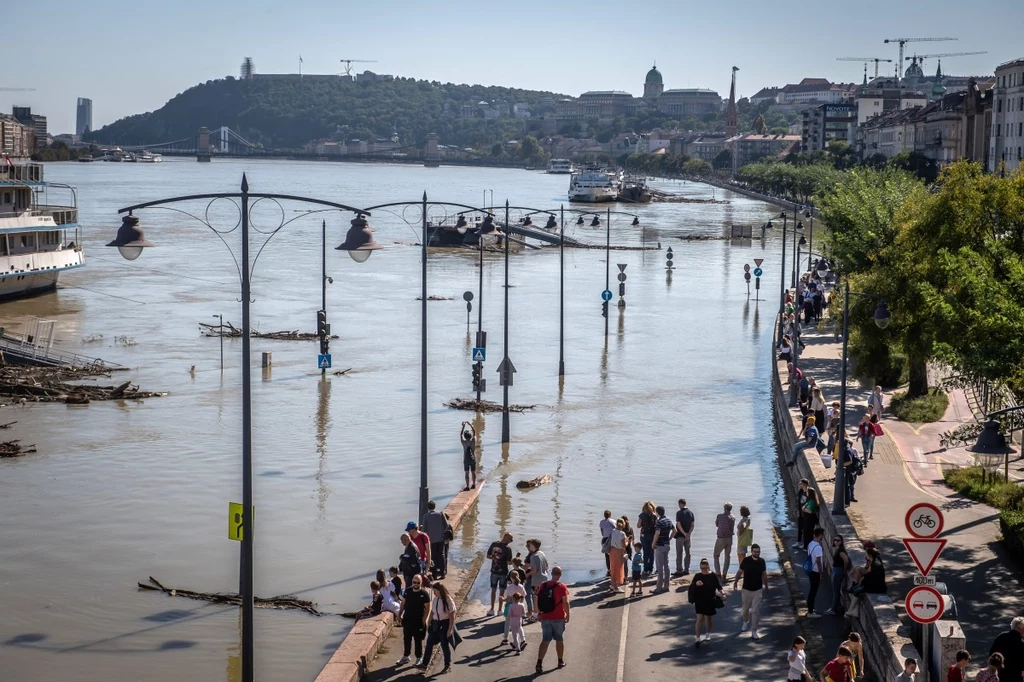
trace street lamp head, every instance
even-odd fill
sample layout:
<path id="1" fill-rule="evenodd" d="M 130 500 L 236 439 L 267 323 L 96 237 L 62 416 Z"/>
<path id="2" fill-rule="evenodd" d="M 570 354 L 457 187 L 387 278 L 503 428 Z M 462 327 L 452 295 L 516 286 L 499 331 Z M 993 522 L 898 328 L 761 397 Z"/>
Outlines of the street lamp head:
<path id="1" fill-rule="evenodd" d="M 485 235 L 492 234 L 501 235 L 502 233 L 500 229 L 495 225 L 493 216 L 487 215 L 478 227 L 479 235 Z"/>
<path id="2" fill-rule="evenodd" d="M 770 220 L 766 223 L 765 228 L 768 229 L 773 229 L 774 227 L 773 223 Z"/>
<path id="3" fill-rule="evenodd" d="M 590 226 L 593 227 L 599 227 L 601 223 L 599 217 L 595 215 L 592 220 Z"/>
<path id="4" fill-rule="evenodd" d="M 880 329 L 884 329 L 889 325 L 890 319 L 890 314 L 885 301 L 881 300 L 878 304 L 873 314 L 873 319 L 876 325 Z"/>
<path id="5" fill-rule="evenodd" d="M 808 242 L 807 241 L 804 235 L 801 235 L 799 239 L 798 244 L 800 246 L 806 246 Z"/>
<path id="6" fill-rule="evenodd" d="M 352 220 L 344 242 L 335 249 L 347 251 L 352 259 L 357 262 L 365 262 L 374 251 L 384 247 L 373 239 L 373 230 L 362 213 Z"/>
<path id="7" fill-rule="evenodd" d="M 468 223 L 464 215 L 459 215 L 456 223 L 455 228 L 460 234 L 464 234 L 468 229 Z"/>
<path id="8" fill-rule="evenodd" d="M 144 231 L 139 226 L 139 219 L 131 214 L 123 217 L 115 239 L 105 246 L 117 247 L 122 257 L 128 260 L 136 260 L 145 248 L 154 246 L 145 239 Z"/>
<path id="9" fill-rule="evenodd" d="M 803 230 L 804 228 L 802 221 L 798 221 L 795 227 L 796 230 Z"/>
<path id="10" fill-rule="evenodd" d="M 980 454 L 999 455 L 1009 454 L 1016 451 L 1007 445 L 1005 436 L 1000 431 L 1001 426 L 999 421 L 993 418 L 990 418 L 985 421 L 982 431 L 980 432 L 974 445 L 968 449 L 972 452 Z"/>
<path id="11" fill-rule="evenodd" d="M 779 216 L 780 218 L 785 219 L 789 216 L 787 214 L 785 211 L 781 211 Z"/>
<path id="12" fill-rule="evenodd" d="M 533 225 L 532 220 L 530 216 L 526 216 L 523 220 L 522 222 L 522 226 L 525 227 L 530 227 Z"/>
<path id="13" fill-rule="evenodd" d="M 549 215 L 549 216 L 545 225 L 545 229 L 554 229 L 558 227 L 557 221 L 553 215 Z"/>
<path id="14" fill-rule="evenodd" d="M 810 210 L 807 210 L 804 215 L 805 218 L 811 218 L 812 216 L 812 214 Z"/>
<path id="15" fill-rule="evenodd" d="M 576 225 L 581 226 L 585 224 L 585 222 L 583 216 L 581 214 L 578 219 Z"/>
<path id="16" fill-rule="evenodd" d="M 824 258 L 820 258 L 817 262 L 815 268 L 818 274 L 819 278 L 824 279 L 828 272 L 828 263 Z"/>
<path id="17" fill-rule="evenodd" d="M 636 215 L 633 219 L 632 224 L 632 226 L 639 226 L 640 224 L 639 218 Z"/>

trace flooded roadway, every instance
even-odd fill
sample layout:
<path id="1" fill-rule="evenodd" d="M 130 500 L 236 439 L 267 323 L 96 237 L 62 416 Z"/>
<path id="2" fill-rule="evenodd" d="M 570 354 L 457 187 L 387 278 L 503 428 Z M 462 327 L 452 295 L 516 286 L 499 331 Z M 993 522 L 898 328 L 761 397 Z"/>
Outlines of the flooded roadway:
<path id="1" fill-rule="evenodd" d="M 78 186 L 88 267 L 64 276 L 58 293 L 0 306 L 0 325 L 15 329 L 27 313 L 58 320 L 62 348 L 130 366 L 133 383 L 171 395 L 138 403 L 48 404 L 3 408 L 3 421 L 19 421 L 5 436 L 38 445 L 38 454 L 0 462 L 0 678 L 7 680 L 234 680 L 238 675 L 238 610 L 137 592 L 135 584 L 152 576 L 169 586 L 206 591 L 237 590 L 238 544 L 226 539 L 226 506 L 240 499 L 240 341 L 225 341 L 225 370 L 219 369 L 219 340 L 200 337 L 198 325 L 218 314 L 239 325 L 238 278 L 224 245 L 201 226 L 167 210 L 139 212 L 148 238 L 158 246 L 131 263 L 103 245 L 117 232 L 119 206 L 177 195 L 235 190 L 246 170 L 251 191 L 299 194 L 360 206 L 421 198 L 480 205 L 483 190 L 494 190 L 495 202 L 557 209 L 569 178 L 518 170 L 285 162 L 166 160 L 161 164 L 47 164 L 46 179 Z M 711 554 L 714 515 L 725 500 L 752 507 L 756 537 L 774 556 L 769 527 L 782 514 L 782 493 L 773 455 L 770 401 L 770 341 L 778 287 L 779 233 L 745 246 L 722 241 L 681 241 L 680 234 L 722 234 L 728 224 L 759 225 L 779 209 L 703 185 L 662 183 L 658 187 L 699 197 L 728 198 L 730 204 L 660 204 L 618 207 L 641 215 L 647 241 L 674 247 L 676 271 L 666 278 L 664 251 L 612 251 L 612 290 L 618 262 L 627 264 L 626 309 L 612 306 L 608 341 L 600 312 L 605 270 L 604 251 L 566 249 L 566 378 L 560 391 L 558 377 L 558 249 L 512 254 L 509 353 L 517 369 L 510 401 L 539 407 L 511 418 L 512 445 L 500 447 L 501 413 L 486 415 L 481 463 L 487 478 L 476 516 L 456 542 L 464 549 L 484 547 L 503 530 L 543 539 L 547 555 L 577 579 L 603 570 L 596 525 L 604 508 L 635 517 L 646 498 L 671 508 L 684 495 L 697 516 L 694 554 Z M 417 230 L 391 214 L 379 213 L 370 219 L 384 248 L 362 265 L 332 249 L 328 254 L 328 303 L 334 368 L 353 371 L 321 381 L 314 342 L 252 341 L 257 595 L 299 594 L 328 611 L 348 611 L 363 602 L 374 570 L 396 563 L 401 529 L 415 514 L 419 481 L 419 255 Z M 470 352 L 477 315 L 467 329 L 463 291 L 478 293 L 475 252 L 430 251 L 428 293 L 454 299 L 429 302 L 429 444 L 431 496 L 443 505 L 462 485 L 458 424 L 473 415 L 443 408 L 444 400 L 470 395 Z M 342 241 L 350 216 L 323 214 L 298 220 L 276 236 L 260 257 L 253 279 L 253 325 L 261 330 L 313 330 L 320 301 L 320 218 L 327 215 L 329 248 Z M 262 609 L 256 613 L 257 670 L 264 681 L 313 679 L 351 622 Z M 502 352 L 502 261 L 488 253 L 484 268 L 484 329 L 489 332 L 486 398 L 501 401 L 496 371 Z M 742 265 L 765 257 L 760 304 L 748 300 Z M 639 244 L 641 232 L 622 216 L 612 225 L 612 243 Z M 258 228 L 275 227 L 281 214 L 266 204 L 253 211 Z M 554 483 L 531 491 L 515 490 L 516 480 L 551 473 Z M 566 235 L 603 244 L 604 231 L 572 225 Z M 273 352 L 273 369 L 263 374 L 258 363 L 260 351 Z M 215 205 L 213 213 L 235 224 L 229 210 Z"/>

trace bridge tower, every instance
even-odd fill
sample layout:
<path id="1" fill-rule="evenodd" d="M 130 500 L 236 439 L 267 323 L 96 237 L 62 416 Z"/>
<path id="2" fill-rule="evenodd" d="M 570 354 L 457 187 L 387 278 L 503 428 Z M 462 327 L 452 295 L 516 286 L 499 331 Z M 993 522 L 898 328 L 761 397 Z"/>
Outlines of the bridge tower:
<path id="1" fill-rule="evenodd" d="M 210 131 L 205 127 L 200 127 L 198 132 L 197 143 L 197 162 L 211 162 L 210 137 Z"/>
<path id="2" fill-rule="evenodd" d="M 435 133 L 428 133 L 424 156 L 424 165 L 427 167 L 440 167 L 440 155 L 438 141 L 438 135 Z"/>

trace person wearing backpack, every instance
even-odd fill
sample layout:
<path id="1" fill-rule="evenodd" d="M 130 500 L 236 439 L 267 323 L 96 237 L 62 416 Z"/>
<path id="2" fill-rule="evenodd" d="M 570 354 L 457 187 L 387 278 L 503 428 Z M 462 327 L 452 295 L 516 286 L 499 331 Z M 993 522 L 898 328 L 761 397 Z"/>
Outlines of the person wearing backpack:
<path id="1" fill-rule="evenodd" d="M 542 641 L 538 649 L 538 657 L 536 667 L 536 674 L 543 674 L 543 661 L 551 641 L 555 641 L 559 670 L 567 666 L 564 660 L 564 629 L 570 618 L 569 588 L 560 581 L 562 570 L 558 565 L 551 568 L 551 580 L 542 583 L 537 589 L 537 605 L 540 612 L 539 618 L 542 626 Z"/>
<path id="2" fill-rule="evenodd" d="M 411 585 L 414 576 L 420 573 L 420 555 L 417 547 L 408 533 L 402 533 L 400 541 L 405 549 L 399 558 L 398 568 L 404 576 L 404 585 Z"/>

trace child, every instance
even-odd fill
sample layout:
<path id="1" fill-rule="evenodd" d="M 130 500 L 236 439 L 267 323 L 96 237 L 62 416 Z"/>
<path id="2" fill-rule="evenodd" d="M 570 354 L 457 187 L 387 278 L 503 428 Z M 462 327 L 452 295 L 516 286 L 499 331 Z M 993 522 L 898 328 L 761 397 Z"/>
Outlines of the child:
<path id="1" fill-rule="evenodd" d="M 632 588 L 630 596 L 642 596 L 643 592 L 642 588 L 643 586 L 642 577 L 644 561 L 642 543 L 638 542 L 634 544 L 634 553 L 632 559 Z"/>
<path id="2" fill-rule="evenodd" d="M 809 676 L 806 667 L 806 654 L 804 650 L 807 641 L 802 637 L 798 636 L 794 639 L 790 652 L 787 657 L 789 667 L 786 680 L 796 682 L 804 682 Z"/>
<path id="3" fill-rule="evenodd" d="M 510 610 L 514 596 L 519 595 L 524 599 L 526 595 L 519 572 L 513 568 L 509 575 L 509 580 L 504 595 L 504 607 L 503 614 L 505 618 L 504 633 L 501 642 L 502 645 L 507 644 L 511 625 Z"/>
<path id="4" fill-rule="evenodd" d="M 829 662 L 822 670 L 820 674 L 822 682 L 829 678 L 834 682 L 853 682 L 854 678 L 853 674 L 852 653 L 847 647 L 840 646 L 837 652 L 836 658 Z"/>
<path id="5" fill-rule="evenodd" d="M 362 618 L 381 614 L 383 606 L 383 596 L 381 593 L 381 585 L 375 580 L 370 582 L 370 587 L 372 595 L 372 599 L 371 603 L 363 608 L 356 616 L 356 621 Z"/>
<path id="6" fill-rule="evenodd" d="M 518 592 L 513 594 L 511 604 L 508 608 L 508 618 L 507 620 L 511 634 L 511 646 L 518 656 L 526 646 L 526 642 L 522 624 L 525 613 L 525 608 L 522 594 Z"/>
<path id="7" fill-rule="evenodd" d="M 394 587 L 394 593 L 400 598 L 404 593 L 404 586 L 397 567 L 393 566 L 389 568 L 389 573 L 390 581 Z"/>

